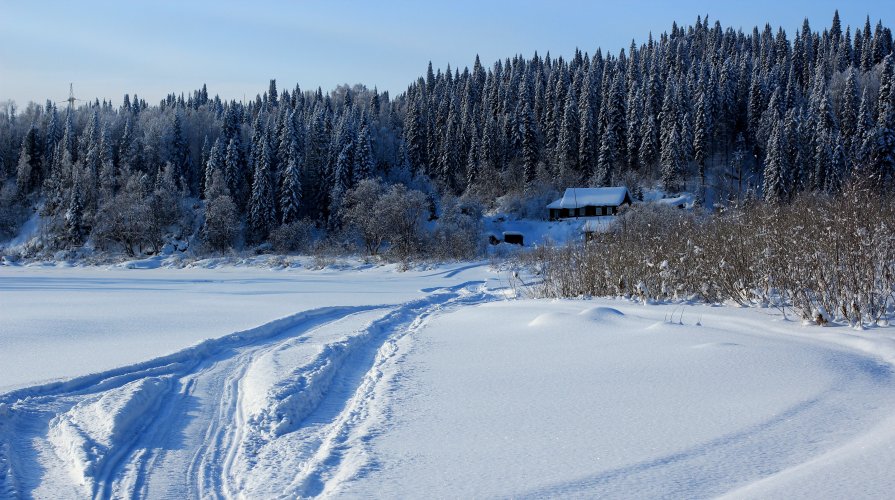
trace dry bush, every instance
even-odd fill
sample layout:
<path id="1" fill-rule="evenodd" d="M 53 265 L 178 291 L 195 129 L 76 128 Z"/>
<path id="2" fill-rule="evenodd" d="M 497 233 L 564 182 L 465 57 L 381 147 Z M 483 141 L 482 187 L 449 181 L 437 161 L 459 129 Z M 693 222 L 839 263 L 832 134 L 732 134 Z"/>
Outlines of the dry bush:
<path id="1" fill-rule="evenodd" d="M 526 258 L 544 278 L 535 291 L 546 297 L 595 296 L 631 296 L 645 301 L 699 300 L 713 303 L 731 301 L 740 304 L 784 308 L 793 307 L 804 319 L 822 323 L 836 320 L 856 326 L 886 323 L 895 314 L 895 202 L 889 197 L 847 186 L 840 196 L 806 195 L 783 207 L 756 203 L 706 216 L 652 205 L 636 206 L 621 215 L 611 232 L 600 234 L 589 242 L 560 247 L 542 247 Z"/>
<path id="2" fill-rule="evenodd" d="M 284 224 L 271 231 L 269 239 L 273 249 L 278 252 L 284 252 L 288 253 L 295 252 L 304 253 L 310 249 L 313 242 L 315 227 L 314 223 L 310 219 L 306 218 L 288 224 Z"/>

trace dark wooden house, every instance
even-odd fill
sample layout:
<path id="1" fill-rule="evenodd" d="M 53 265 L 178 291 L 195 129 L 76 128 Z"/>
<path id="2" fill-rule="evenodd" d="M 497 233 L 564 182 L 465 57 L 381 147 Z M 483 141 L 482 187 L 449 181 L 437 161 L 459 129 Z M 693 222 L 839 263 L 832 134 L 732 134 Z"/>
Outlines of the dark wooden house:
<path id="1" fill-rule="evenodd" d="M 631 204 L 631 197 L 626 187 L 602 187 L 600 188 L 567 188 L 562 198 L 551 203 L 547 206 L 550 220 L 583 217 L 591 217 L 616 215 L 622 206 Z"/>

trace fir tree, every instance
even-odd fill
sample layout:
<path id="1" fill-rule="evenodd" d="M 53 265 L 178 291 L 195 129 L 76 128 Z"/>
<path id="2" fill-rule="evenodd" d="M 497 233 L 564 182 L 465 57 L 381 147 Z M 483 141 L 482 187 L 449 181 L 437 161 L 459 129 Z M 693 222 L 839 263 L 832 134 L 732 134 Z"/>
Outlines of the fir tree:
<path id="1" fill-rule="evenodd" d="M 330 195 L 329 224 L 331 228 L 335 228 L 339 226 L 341 222 L 341 215 L 342 203 L 344 196 L 351 187 L 351 150 L 353 145 L 350 143 L 345 143 L 338 155 L 334 165 L 331 190 Z"/>
<path id="2" fill-rule="evenodd" d="M 226 151 L 220 137 L 215 140 L 211 148 L 205 167 L 204 174 L 204 186 L 210 186 L 213 181 L 216 174 L 220 174 L 222 178 L 226 181 L 227 176 Z M 208 199 L 205 193 L 202 193 L 204 198 Z"/>
<path id="3" fill-rule="evenodd" d="M 22 141 L 16 172 L 16 185 L 19 193 L 23 195 L 31 193 L 39 184 L 41 180 L 41 154 L 36 127 L 32 124 Z"/>
<path id="4" fill-rule="evenodd" d="M 84 208 L 82 200 L 82 190 L 79 182 L 76 178 L 75 184 L 70 191 L 69 202 L 64 218 L 64 223 L 65 237 L 68 244 L 72 247 L 76 247 L 82 244 L 87 233 L 87 228 L 84 221 Z"/>
<path id="5" fill-rule="evenodd" d="M 869 158 L 870 174 L 875 185 L 881 188 L 891 186 L 895 180 L 895 83 L 888 87 L 888 97 L 881 95 L 877 122 L 870 135 Z M 891 59 L 890 55 L 887 59 Z"/>
<path id="6" fill-rule="evenodd" d="M 699 185 L 698 190 L 700 199 L 704 200 L 705 196 L 706 174 L 706 164 L 709 152 L 709 140 L 711 135 L 710 128 L 710 117 L 709 101 L 706 90 L 699 93 L 694 128 L 694 140 L 693 145 L 694 157 L 698 170 L 698 179 Z"/>
<path id="7" fill-rule="evenodd" d="M 679 127 L 673 126 L 667 142 L 662 145 L 661 163 L 662 163 L 661 179 L 663 188 L 668 192 L 673 192 L 679 189 L 681 177 L 683 170 L 682 162 L 683 154 L 683 145 Z"/>
<path id="8" fill-rule="evenodd" d="M 268 96 L 268 101 L 272 107 L 278 107 L 278 96 L 276 84 L 276 79 L 271 79 L 269 83 Z"/>
<path id="9" fill-rule="evenodd" d="M 179 186 L 182 178 L 186 178 L 189 174 L 188 167 L 188 161 L 189 153 L 188 146 L 183 129 L 182 120 L 179 113 L 174 112 L 172 128 L 171 149 L 170 162 L 174 170 L 172 172 L 175 183 Z"/>
<path id="10" fill-rule="evenodd" d="M 577 164 L 578 154 L 578 133 L 579 121 L 577 100 L 573 92 L 569 92 L 565 104 L 562 122 L 558 138 L 557 145 L 556 167 L 561 179 L 575 182 L 579 175 L 579 165 Z"/>
<path id="11" fill-rule="evenodd" d="M 295 154 L 287 158 L 285 168 L 282 177 L 279 194 L 280 209 L 281 217 L 280 222 L 283 224 L 289 224 L 298 220 L 302 209 L 302 195 L 301 160 L 299 155 Z"/>
<path id="12" fill-rule="evenodd" d="M 612 180 L 615 165 L 617 161 L 617 154 L 616 145 L 618 141 L 613 127 L 606 127 L 602 137 L 597 165 L 591 184 L 598 186 L 607 186 Z"/>
<path id="13" fill-rule="evenodd" d="M 242 187 L 245 179 L 244 168 L 237 138 L 234 137 L 229 140 L 226 151 L 225 162 L 226 170 L 225 177 L 230 195 L 239 208 L 243 207 L 244 193 Z"/>
<path id="14" fill-rule="evenodd" d="M 535 128 L 535 123 L 530 106 L 527 102 L 522 112 L 521 130 L 522 128 L 522 155 L 523 161 L 524 179 L 527 184 L 532 182 L 535 178 L 539 158 L 538 141 Z"/>
<path id="15" fill-rule="evenodd" d="M 261 152 L 255 164 L 251 196 L 250 201 L 249 224 L 253 241 L 262 242 L 268 237 L 270 230 L 274 228 L 276 223 L 276 212 L 274 202 L 274 194 L 270 161 L 270 147 L 265 139 L 261 146 Z"/>
<path id="16" fill-rule="evenodd" d="M 767 152 L 765 160 L 763 192 L 765 201 L 774 204 L 784 201 L 788 198 L 787 185 L 786 179 L 788 175 L 789 167 L 787 160 L 787 146 L 782 121 L 778 120 L 772 130 L 767 147 Z"/>

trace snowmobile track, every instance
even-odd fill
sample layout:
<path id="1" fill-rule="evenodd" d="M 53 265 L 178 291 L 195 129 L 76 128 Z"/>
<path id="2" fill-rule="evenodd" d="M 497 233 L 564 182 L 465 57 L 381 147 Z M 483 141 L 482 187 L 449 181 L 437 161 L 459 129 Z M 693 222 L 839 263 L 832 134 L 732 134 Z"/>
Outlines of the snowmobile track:
<path id="1" fill-rule="evenodd" d="M 65 381 L 25 388 L 0 395 L 0 485 L 0 496 L 39 496 L 45 478 L 26 472 L 48 460 L 57 462 L 66 473 L 56 472 L 49 481 L 72 481 L 55 487 L 71 488 L 72 494 L 96 498 L 185 496 L 223 498 L 252 496 L 253 483 L 246 480 L 258 455 L 287 438 L 301 443 L 300 468 L 275 496 L 313 496 L 338 489 L 342 467 L 357 467 L 357 459 L 346 465 L 342 459 L 349 446 L 363 446 L 363 440 L 355 439 L 375 400 L 383 366 L 394 361 L 397 340 L 419 329 L 428 317 L 444 309 L 493 299 L 476 281 L 455 286 L 427 290 L 427 296 L 401 304 L 321 308 L 296 314 L 252 329 L 209 340 L 179 352 L 142 363 Z M 140 408 L 140 415 L 102 414 L 108 408 Z M 305 355 L 297 366 L 283 366 L 282 361 Z M 96 414 L 109 423 L 90 422 Z M 145 392 L 146 384 L 164 387 Z M 48 433 L 56 432 L 56 440 L 48 442 Z M 350 451 L 363 456 L 363 450 Z"/>

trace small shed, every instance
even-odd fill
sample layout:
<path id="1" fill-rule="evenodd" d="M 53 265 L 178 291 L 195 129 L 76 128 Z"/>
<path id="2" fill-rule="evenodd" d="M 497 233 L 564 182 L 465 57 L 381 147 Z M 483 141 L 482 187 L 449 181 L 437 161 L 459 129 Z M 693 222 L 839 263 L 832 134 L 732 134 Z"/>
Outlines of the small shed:
<path id="1" fill-rule="evenodd" d="M 513 231 L 504 231 L 503 234 L 503 242 L 510 244 L 516 244 L 524 247 L 524 237 L 521 232 Z"/>
<path id="2" fill-rule="evenodd" d="M 621 187 L 581 188 L 566 188 L 563 197 L 547 205 L 550 220 L 555 220 L 568 218 L 606 216 L 616 215 L 622 205 L 630 205 L 632 201 L 627 188 Z"/>
<path id="3" fill-rule="evenodd" d="M 586 243 L 594 239 L 598 233 L 603 233 L 609 230 L 611 226 L 611 221 L 615 219 L 600 218 L 595 219 L 590 219 L 585 221 L 581 228 L 584 237 Z"/>
<path id="4" fill-rule="evenodd" d="M 681 209 L 685 209 L 693 206 L 694 200 L 692 195 L 685 193 L 675 197 L 665 198 L 661 198 L 655 201 L 655 203 L 666 206 Z"/>

